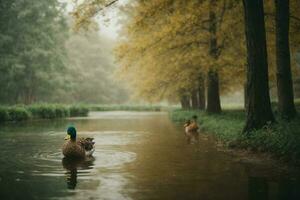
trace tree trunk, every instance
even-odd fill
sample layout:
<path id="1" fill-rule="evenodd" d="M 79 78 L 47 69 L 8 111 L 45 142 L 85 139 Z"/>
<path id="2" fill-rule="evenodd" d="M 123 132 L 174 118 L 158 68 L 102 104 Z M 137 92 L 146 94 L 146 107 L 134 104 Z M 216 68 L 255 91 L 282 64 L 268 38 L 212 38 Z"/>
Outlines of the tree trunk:
<path id="1" fill-rule="evenodd" d="M 244 133 L 248 133 L 255 129 L 260 129 L 269 122 L 274 122 L 274 117 L 271 108 L 270 98 L 269 94 L 268 71 L 267 55 L 266 42 L 266 36 L 264 20 L 263 0 L 243 0 L 245 15 L 245 29 L 247 45 L 247 59 L 248 63 L 247 70 L 247 106 L 246 113 L 247 115 L 246 124 L 243 131 Z"/>
<path id="2" fill-rule="evenodd" d="M 208 73 L 207 92 L 207 112 L 212 113 L 220 113 L 221 111 L 220 100 L 219 85 L 219 81 L 218 74 L 217 70 L 211 69 L 210 69 Z M 219 59 L 218 58 L 217 33 L 217 18 L 216 16 L 215 9 L 217 6 L 217 1 L 215 0 L 210 0 L 209 22 L 210 42 L 210 46 L 209 53 L 211 57 L 215 60 Z"/>
<path id="3" fill-rule="evenodd" d="M 219 82 L 218 73 L 215 71 L 210 70 L 208 73 L 207 88 L 207 112 L 212 113 L 220 113 L 221 111 L 220 99 L 219 90 Z"/>
<path id="4" fill-rule="evenodd" d="M 183 98 L 180 99 L 181 109 L 186 109 L 184 108 L 185 104 L 184 106 L 184 102 Z"/>
<path id="5" fill-rule="evenodd" d="M 289 119 L 295 117 L 296 111 L 294 103 L 293 84 L 292 79 L 290 59 L 289 38 L 289 0 L 275 0 L 276 12 L 276 53 L 277 75 L 277 82 L 278 104 L 278 110 L 282 117 Z"/>
<path id="6" fill-rule="evenodd" d="M 248 99 L 247 88 L 247 83 L 245 83 L 244 86 L 244 109 L 247 113 L 247 106 L 248 102 L 247 104 Z"/>
<path id="7" fill-rule="evenodd" d="M 186 109 L 191 109 L 191 105 L 190 98 L 189 96 L 186 96 Z"/>
<path id="8" fill-rule="evenodd" d="M 190 107 L 190 99 L 188 95 L 183 95 L 181 98 L 181 103 L 182 109 L 190 109 L 191 105 Z"/>
<path id="9" fill-rule="evenodd" d="M 33 89 L 29 87 L 28 87 L 24 89 L 23 102 L 21 102 L 27 105 L 32 104 L 33 100 Z"/>
<path id="10" fill-rule="evenodd" d="M 192 105 L 192 109 L 196 109 L 194 110 L 198 109 L 199 105 L 198 97 L 197 90 L 193 90 L 195 91 L 192 91 L 191 100 Z"/>
<path id="11" fill-rule="evenodd" d="M 205 110 L 206 103 L 205 98 L 205 80 L 203 76 L 204 75 L 200 75 L 199 79 L 198 92 L 198 109 L 201 110 Z"/>

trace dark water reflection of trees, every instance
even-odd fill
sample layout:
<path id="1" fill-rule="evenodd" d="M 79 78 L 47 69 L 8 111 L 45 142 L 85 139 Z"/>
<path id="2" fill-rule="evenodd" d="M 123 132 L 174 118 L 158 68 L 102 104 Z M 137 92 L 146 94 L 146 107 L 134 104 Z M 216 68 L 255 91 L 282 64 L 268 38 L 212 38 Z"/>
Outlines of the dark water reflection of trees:
<path id="1" fill-rule="evenodd" d="M 276 182 L 274 181 L 276 180 L 268 180 L 268 178 L 262 177 L 251 177 L 251 175 L 248 179 L 248 184 L 249 200 L 266 200 L 270 199 L 287 200 L 299 200 L 300 198 L 300 194 L 299 190 L 300 186 L 300 182 L 295 180 L 286 179 L 282 179 Z M 273 192 L 276 191 L 276 193 Z"/>

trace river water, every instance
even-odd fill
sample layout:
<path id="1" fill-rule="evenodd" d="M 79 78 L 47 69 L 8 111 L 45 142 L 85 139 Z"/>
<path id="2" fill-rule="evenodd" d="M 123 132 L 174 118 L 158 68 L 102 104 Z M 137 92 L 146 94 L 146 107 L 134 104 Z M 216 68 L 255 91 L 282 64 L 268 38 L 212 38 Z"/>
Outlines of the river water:
<path id="1" fill-rule="evenodd" d="M 166 200 L 170 199 L 235 200 L 247 199 L 251 200 L 270 199 L 286 200 L 293 199 L 300 200 L 300 181 L 299 176 L 288 175 L 284 173 L 273 164 L 261 162 L 243 162 L 236 156 L 225 152 L 218 148 L 215 141 L 205 134 L 200 133 L 199 138 L 186 138 L 181 124 L 175 124 L 170 121 L 167 113 L 159 112 L 91 112 L 89 117 L 47 121 L 36 121 L 13 124 L 0 125 L 0 200 L 21 199 L 29 200 L 34 199 L 101 199 L 106 200 L 138 199 L 153 200 L 157 199 Z M 64 142 L 65 130 L 70 124 L 77 127 L 79 136 L 95 137 L 96 147 L 94 157 L 82 162 L 71 162 L 63 159 L 61 152 L 61 147 Z"/>

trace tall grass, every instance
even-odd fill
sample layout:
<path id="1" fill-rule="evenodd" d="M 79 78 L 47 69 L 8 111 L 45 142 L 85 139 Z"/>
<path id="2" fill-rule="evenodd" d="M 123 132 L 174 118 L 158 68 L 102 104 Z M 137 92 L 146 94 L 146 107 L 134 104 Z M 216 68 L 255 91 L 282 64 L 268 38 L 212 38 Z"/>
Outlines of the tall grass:
<path id="1" fill-rule="evenodd" d="M 91 105 L 89 106 L 90 110 L 97 111 L 160 111 L 162 110 L 162 106 L 152 105 Z"/>
<path id="2" fill-rule="evenodd" d="M 71 118 L 72 117 L 83 116 L 87 116 L 89 112 L 89 108 L 87 106 L 79 105 L 73 105 L 75 106 L 71 106 L 69 109 Z"/>
<path id="3" fill-rule="evenodd" d="M 6 121 L 10 120 L 9 119 L 8 109 L 4 107 L 0 107 L 0 122 Z"/>
<path id="4" fill-rule="evenodd" d="M 298 163 L 300 163 L 300 115 L 293 120 L 288 122 L 277 117 L 277 124 L 267 125 L 262 129 L 254 131 L 247 135 L 241 133 L 245 122 L 245 113 L 240 110 L 225 110 L 222 114 L 214 115 L 203 112 L 193 111 L 173 110 L 175 111 L 170 112 L 170 117 L 173 121 L 182 122 L 190 118 L 194 115 L 198 115 L 198 120 L 200 127 L 204 132 L 213 134 L 219 139 L 224 142 L 225 145 L 232 148 L 240 148 L 262 152 L 268 152 L 281 158 Z"/>
<path id="5" fill-rule="evenodd" d="M 23 105 L 20 105 L 5 107 L 4 106 L 0 107 L 0 122 L 11 121 L 22 121 L 32 119 L 50 119 L 61 118 L 70 117 L 87 116 L 89 111 L 89 110 L 87 106 L 79 105 L 70 105 L 72 106 L 57 104 L 34 104 L 36 105 L 31 105 L 27 106 Z"/>
<path id="6" fill-rule="evenodd" d="M 11 121 L 22 121 L 30 119 L 32 115 L 31 114 L 29 110 L 24 107 L 12 107 L 8 108 L 8 117 L 9 115 L 8 120 Z"/>
<path id="7" fill-rule="evenodd" d="M 11 121 L 19 121 L 31 119 L 52 119 L 59 118 L 72 117 L 87 116 L 90 110 L 97 111 L 161 111 L 163 107 L 154 105 L 87 105 L 81 104 L 73 105 L 51 104 L 35 104 L 26 106 L 24 105 L 8 106 L 4 106 L 0 107 L 0 122 Z"/>
<path id="8" fill-rule="evenodd" d="M 70 108 L 67 106 L 56 104 L 38 104 L 36 105 L 32 105 L 28 107 L 28 109 L 32 114 L 34 118 L 49 119 L 59 118 L 68 117 L 70 116 Z"/>

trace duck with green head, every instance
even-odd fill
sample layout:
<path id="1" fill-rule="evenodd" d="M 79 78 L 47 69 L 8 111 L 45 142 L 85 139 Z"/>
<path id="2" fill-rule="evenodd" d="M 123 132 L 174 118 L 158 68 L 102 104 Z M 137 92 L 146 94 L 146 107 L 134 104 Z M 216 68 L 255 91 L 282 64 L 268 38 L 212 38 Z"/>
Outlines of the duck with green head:
<path id="1" fill-rule="evenodd" d="M 95 142 L 93 142 L 93 138 L 81 138 L 77 139 L 77 135 L 76 128 L 72 126 L 69 126 L 67 130 L 67 136 L 65 139 L 66 141 L 63 146 L 62 151 L 62 152 L 65 157 L 74 158 L 84 158 L 88 156 L 92 156 L 93 152 L 94 152 L 95 148 L 94 146 Z"/>

